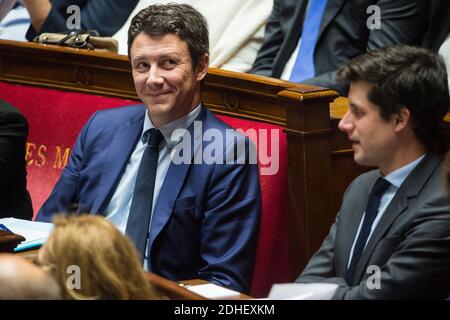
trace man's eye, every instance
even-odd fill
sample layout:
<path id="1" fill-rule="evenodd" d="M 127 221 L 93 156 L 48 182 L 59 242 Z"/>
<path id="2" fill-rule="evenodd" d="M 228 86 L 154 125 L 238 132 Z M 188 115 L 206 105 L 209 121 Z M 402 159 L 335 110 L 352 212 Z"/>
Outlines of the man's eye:
<path id="1" fill-rule="evenodd" d="M 356 117 L 361 117 L 362 115 L 362 114 L 361 110 L 360 110 L 356 108 L 351 108 L 351 110 L 352 114 Z"/>
<path id="2" fill-rule="evenodd" d="M 163 61 L 163 65 L 164 67 L 168 67 L 168 68 L 176 66 L 176 64 L 177 64 L 175 60 L 171 59 L 168 59 Z"/>
<path id="3" fill-rule="evenodd" d="M 355 110 L 354 113 L 354 115 L 358 118 L 359 118 L 364 114 L 359 110 Z"/>
<path id="4" fill-rule="evenodd" d="M 135 69 L 139 71 L 144 71 L 148 69 L 148 64 L 144 62 L 139 62 L 135 65 Z"/>

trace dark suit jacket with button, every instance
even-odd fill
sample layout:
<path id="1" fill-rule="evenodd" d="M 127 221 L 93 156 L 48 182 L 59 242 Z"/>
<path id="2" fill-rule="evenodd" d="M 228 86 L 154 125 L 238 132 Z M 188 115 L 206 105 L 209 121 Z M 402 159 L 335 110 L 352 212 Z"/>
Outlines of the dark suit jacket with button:
<path id="1" fill-rule="evenodd" d="M 378 170 L 372 171 L 359 176 L 349 187 L 345 193 L 341 209 L 321 247 L 311 259 L 297 281 L 303 283 L 336 283 L 340 285 L 334 297 L 340 299 L 446 299 L 450 291 L 450 210 L 444 185 L 444 175 L 442 161 L 436 156 L 428 154 L 417 166 L 400 187 L 384 213 L 368 242 L 355 272 L 352 283 L 346 283 L 344 277 L 353 243 L 368 200 L 370 191 L 380 174 Z M 379 288 L 372 288 L 376 282 L 374 277 L 379 276 Z M 369 266 L 375 266 L 380 272 L 376 274 Z"/>
<path id="2" fill-rule="evenodd" d="M 250 290 L 260 219 L 261 199 L 258 168 L 257 164 L 211 164 L 201 161 L 201 163 L 170 164 L 154 207 L 147 250 L 149 270 L 172 280 L 200 278 L 243 292 Z M 48 199 L 39 212 L 36 219 L 40 221 L 50 221 L 54 213 L 64 211 L 73 203 L 78 203 L 83 210 L 95 214 L 102 214 L 107 206 L 126 167 L 128 161 L 142 132 L 146 108 L 141 105 L 99 111 L 94 114 L 82 130 L 72 151 L 69 162 Z M 203 132 L 209 129 L 221 133 L 224 137 L 231 128 L 217 118 L 204 106 L 196 120 L 202 122 L 200 136 L 194 136 L 194 122 L 188 129 L 191 136 L 191 150 L 204 151 L 210 144 L 199 140 L 203 138 Z M 227 158 L 233 150 L 233 141 L 229 136 L 223 146 L 223 156 Z M 248 139 L 244 135 L 235 134 L 236 142 L 247 144 L 246 152 L 248 156 Z"/>
<path id="3" fill-rule="evenodd" d="M 386 46 L 397 44 L 421 44 L 426 27 L 428 7 L 428 0 L 334 0 L 328 2 L 320 27 L 319 36 L 314 54 L 315 68 L 317 76 L 310 79 L 306 79 L 303 83 L 336 89 L 343 95 L 347 94 L 347 86 L 336 83 L 336 71 L 348 61 L 362 53 Z M 277 78 L 279 79 L 285 66 L 295 49 L 302 32 L 303 21 L 308 2 L 307 0 L 274 0 L 273 9 L 267 23 L 266 28 L 264 42 L 257 55 L 251 73 Z M 365 12 L 370 5 L 377 5 L 381 11 L 381 29 L 370 30 L 367 26 L 367 19 L 373 14 Z"/>
<path id="4" fill-rule="evenodd" d="M 25 150 L 26 141 L 28 136 L 28 124 L 24 116 L 16 109 L 4 101 L 0 100 L 0 218 L 7 217 L 13 217 L 31 220 L 33 212 L 30 198 L 26 188 L 26 173 Z"/>

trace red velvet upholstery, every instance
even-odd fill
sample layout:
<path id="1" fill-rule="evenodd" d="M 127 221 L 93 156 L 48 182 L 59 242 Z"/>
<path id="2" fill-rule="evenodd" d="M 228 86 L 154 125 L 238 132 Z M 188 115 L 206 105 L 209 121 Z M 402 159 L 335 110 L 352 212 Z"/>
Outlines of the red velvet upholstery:
<path id="1" fill-rule="evenodd" d="M 282 127 L 265 123 L 218 115 L 218 117 L 233 128 L 239 128 L 245 131 L 251 128 L 258 130 L 259 129 L 278 130 L 280 135 L 279 154 L 279 167 L 278 174 L 274 175 L 260 175 L 260 179 L 262 194 L 262 213 L 259 239 L 251 294 L 255 297 L 265 297 L 273 283 L 289 282 L 290 274 L 290 263 L 289 256 L 287 204 L 288 203 L 287 190 L 287 153 L 286 136 L 282 131 Z M 269 153 L 271 144 L 270 139 L 267 144 Z"/>
<path id="2" fill-rule="evenodd" d="M 28 189 L 31 195 L 35 214 L 48 196 L 60 175 L 78 133 L 83 125 L 93 113 L 97 110 L 137 103 L 135 101 L 34 87 L 0 82 L 0 99 L 4 99 L 22 111 L 28 120 L 30 129 L 27 147 L 28 179 Z M 261 297 L 265 296 L 273 283 L 289 281 L 290 269 L 288 234 L 287 205 L 287 155 L 286 136 L 282 131 L 282 127 L 260 122 L 246 120 L 225 116 L 218 116 L 225 122 L 235 128 L 240 128 L 245 131 L 250 128 L 257 129 L 273 129 L 278 130 L 280 143 L 279 148 L 279 172 L 275 175 L 261 175 L 262 195 L 262 219 L 251 294 L 256 297 Z M 270 154 L 270 141 L 268 145 Z"/>
<path id="3" fill-rule="evenodd" d="M 76 93 L 55 90 L 0 82 L 0 99 L 5 100 L 22 111 L 29 123 L 29 133 L 26 158 L 28 163 L 27 170 L 27 186 L 33 202 L 34 215 L 36 215 L 43 203 L 49 195 L 60 175 L 65 163 L 64 158 L 68 156 L 67 149 L 72 147 L 82 126 L 96 110 L 126 105 L 136 103 L 135 101 Z"/>

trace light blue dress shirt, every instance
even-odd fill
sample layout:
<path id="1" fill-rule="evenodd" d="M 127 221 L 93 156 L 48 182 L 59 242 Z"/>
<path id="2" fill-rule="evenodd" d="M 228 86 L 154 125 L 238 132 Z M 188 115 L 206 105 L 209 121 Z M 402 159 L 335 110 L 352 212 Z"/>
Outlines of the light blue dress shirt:
<path id="1" fill-rule="evenodd" d="M 146 131 L 154 127 L 147 110 L 140 139 L 139 140 L 129 160 L 119 183 L 105 211 L 106 216 L 124 235 L 126 227 L 132 200 L 135 183 L 141 159 L 147 144 L 143 144 L 143 136 Z M 201 109 L 200 103 L 198 106 L 185 116 L 166 124 L 159 128 L 164 138 L 164 142 L 162 142 L 159 149 L 158 164 L 156 175 L 152 209 L 152 213 L 166 174 L 171 162 L 171 149 L 180 142 L 181 139 L 173 141 L 171 140 L 172 132 L 177 129 L 187 129 L 199 114 Z M 152 217 L 151 215 L 150 226 L 151 226 Z"/>
<path id="2" fill-rule="evenodd" d="M 418 164 L 426 155 L 422 155 L 422 156 L 410 163 L 392 172 L 383 178 L 391 184 L 385 192 L 382 197 L 381 197 L 377 215 L 372 225 L 371 231 L 368 238 L 367 237 L 366 245 L 370 238 L 377 225 L 382 217 L 388 206 L 391 201 L 400 187 L 407 177 L 414 169 Z M 354 240 L 350 254 L 347 267 L 349 267 L 353 253 L 355 245 L 359 235 L 362 225 L 364 218 L 365 212 L 360 222 L 359 227 Z"/>
<path id="3" fill-rule="evenodd" d="M 22 41 L 27 41 L 25 36 L 28 29 L 31 23 L 31 20 L 28 12 L 26 8 L 21 5 L 7 12 L 3 12 L 13 6 L 16 1 L 6 0 L 0 0 L 0 39 Z"/>

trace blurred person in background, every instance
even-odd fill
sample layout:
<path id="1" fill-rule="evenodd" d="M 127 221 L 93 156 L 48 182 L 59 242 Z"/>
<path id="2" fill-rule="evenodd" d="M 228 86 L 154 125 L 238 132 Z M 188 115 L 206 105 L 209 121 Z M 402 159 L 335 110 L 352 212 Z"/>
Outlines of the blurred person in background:
<path id="1" fill-rule="evenodd" d="M 363 53 L 387 46 L 398 44 L 420 45 L 427 26 L 427 15 L 430 1 L 425 0 L 285 0 L 274 0 L 273 8 L 266 26 L 264 42 L 254 62 L 251 73 L 287 80 L 293 82 L 319 86 L 333 89 L 347 96 L 348 87 L 336 80 L 336 73 L 338 69 L 351 59 Z"/>
<path id="2" fill-rule="evenodd" d="M 28 123 L 26 119 L 20 111 L 5 101 L 0 100 L 0 218 L 12 217 L 31 220 L 33 213 L 31 199 L 26 188 L 27 180 L 25 154 L 25 150 L 28 133 Z"/>

